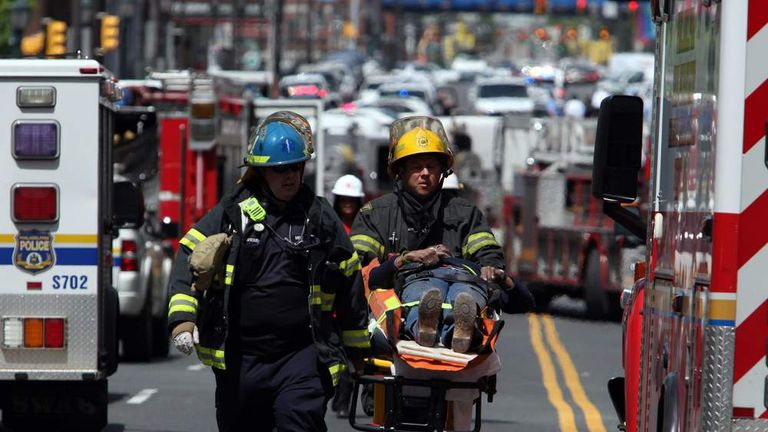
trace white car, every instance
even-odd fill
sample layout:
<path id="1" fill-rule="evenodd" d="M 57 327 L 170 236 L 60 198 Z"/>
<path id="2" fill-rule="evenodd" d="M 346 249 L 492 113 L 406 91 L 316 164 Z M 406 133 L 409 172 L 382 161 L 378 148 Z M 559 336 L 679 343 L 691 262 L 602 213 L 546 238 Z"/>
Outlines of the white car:
<path id="1" fill-rule="evenodd" d="M 374 102 L 362 106 L 367 106 L 376 107 L 389 113 L 394 117 L 399 118 L 416 115 L 424 115 L 429 116 L 434 115 L 433 109 L 425 102 L 423 100 L 416 97 L 382 97 Z"/>
<path id="2" fill-rule="evenodd" d="M 529 96 L 527 84 L 525 78 L 511 78 L 498 78 L 478 79 L 474 87 L 470 90 L 469 99 L 475 111 L 480 114 L 490 115 L 519 114 L 532 114 L 534 107 L 534 100 Z"/>
<path id="3" fill-rule="evenodd" d="M 140 228 L 124 228 L 119 230 L 119 235 L 113 239 L 113 283 L 118 293 L 120 313 L 120 335 L 123 345 L 123 358 L 134 361 L 149 361 L 153 356 L 166 357 L 168 353 L 169 340 L 166 325 L 168 300 L 166 286 L 170 276 L 172 265 L 171 255 L 164 251 L 160 241 L 148 232 L 148 227 Z"/>

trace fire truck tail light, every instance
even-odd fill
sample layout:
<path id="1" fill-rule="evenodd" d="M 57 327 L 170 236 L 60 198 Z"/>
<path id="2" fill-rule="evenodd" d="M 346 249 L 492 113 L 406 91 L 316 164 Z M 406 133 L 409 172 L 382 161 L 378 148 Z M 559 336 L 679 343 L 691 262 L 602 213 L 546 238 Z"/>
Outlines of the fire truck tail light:
<path id="1" fill-rule="evenodd" d="M 13 187 L 12 200 L 13 218 L 15 222 L 25 223 L 29 222 L 44 223 L 52 223 L 58 221 L 58 189 L 54 186 L 30 186 L 16 185 Z"/>
<path id="2" fill-rule="evenodd" d="M 42 348 L 44 345 L 44 332 L 43 319 L 37 318 L 26 318 L 24 321 L 24 348 Z"/>
<path id="3" fill-rule="evenodd" d="M 59 155 L 59 140 L 58 123 L 54 121 L 37 121 L 33 122 L 29 121 L 18 121 L 14 123 L 13 136 L 13 154 L 16 159 L 56 159 Z"/>
<path id="4" fill-rule="evenodd" d="M 49 87 L 17 87 L 17 106 L 21 108 L 45 108 L 54 107 L 56 104 L 56 91 L 54 87 Z"/>
<path id="5" fill-rule="evenodd" d="M 2 332 L 3 336 L 2 345 L 3 348 L 23 348 L 40 349 L 42 348 L 61 349 L 65 347 L 66 337 L 66 319 L 59 317 L 8 317 L 2 319 Z"/>
<path id="6" fill-rule="evenodd" d="M 136 253 L 137 251 L 137 245 L 135 241 L 131 240 L 123 240 L 121 243 L 121 261 L 120 270 L 128 272 L 129 271 L 138 271 L 138 265 Z"/>
<path id="7" fill-rule="evenodd" d="M 47 318 L 45 321 L 45 348 L 64 348 L 64 318 Z"/>
<path id="8" fill-rule="evenodd" d="M 19 348 L 23 346 L 23 321 L 19 318 L 5 318 L 3 321 L 3 346 L 9 348 Z"/>

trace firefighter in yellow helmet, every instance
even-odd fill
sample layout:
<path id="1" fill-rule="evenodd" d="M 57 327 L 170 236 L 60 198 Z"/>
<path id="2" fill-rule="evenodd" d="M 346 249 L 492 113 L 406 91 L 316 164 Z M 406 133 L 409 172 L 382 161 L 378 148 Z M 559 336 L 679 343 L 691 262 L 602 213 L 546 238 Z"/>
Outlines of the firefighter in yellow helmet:
<path id="1" fill-rule="evenodd" d="M 406 277 L 400 287 L 395 287 L 402 303 L 418 304 L 403 314 L 406 318 L 402 336 L 412 338 L 422 345 L 431 346 L 438 342 L 459 352 L 469 352 L 481 339 L 476 323 L 477 314 L 488 302 L 488 294 L 473 283 L 453 283 L 466 276 L 496 281 L 506 280 L 502 250 L 480 210 L 469 202 L 441 190 L 445 177 L 451 173 L 453 157 L 444 128 L 437 118 L 418 116 L 396 120 L 390 128 L 389 174 L 394 178 L 394 191 L 364 205 L 352 226 L 351 240 L 365 266 L 375 258 L 384 266 L 392 266 L 394 272 L 417 266 L 419 270 Z M 445 264 L 449 257 L 461 258 L 479 265 L 479 274 L 466 275 L 469 269 Z"/>

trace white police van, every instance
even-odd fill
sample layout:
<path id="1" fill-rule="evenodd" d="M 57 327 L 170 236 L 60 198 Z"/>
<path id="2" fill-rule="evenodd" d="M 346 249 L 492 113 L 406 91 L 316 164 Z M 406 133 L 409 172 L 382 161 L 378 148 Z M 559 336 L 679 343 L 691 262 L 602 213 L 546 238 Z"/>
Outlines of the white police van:
<path id="1" fill-rule="evenodd" d="M 0 294 L 0 407 L 4 426 L 20 430 L 40 430 L 65 426 L 99 431 L 107 422 L 107 377 L 117 369 L 116 322 L 119 301 L 111 283 L 113 232 L 125 223 L 141 224 L 141 193 L 129 183 L 112 184 L 112 128 L 113 102 L 120 92 L 103 67 L 96 60 L 0 60 L 0 99 L 7 102 L 0 112 L 0 136 L 12 138 L 3 141 L 6 153 L 0 160 L 0 188 L 6 198 L 0 200 L 0 272 L 2 279 Z"/>

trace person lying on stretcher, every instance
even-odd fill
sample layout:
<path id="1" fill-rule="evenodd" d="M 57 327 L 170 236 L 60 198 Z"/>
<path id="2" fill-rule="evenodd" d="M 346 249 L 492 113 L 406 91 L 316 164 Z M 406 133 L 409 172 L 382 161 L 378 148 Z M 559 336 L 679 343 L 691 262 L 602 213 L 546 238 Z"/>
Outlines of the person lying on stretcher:
<path id="1" fill-rule="evenodd" d="M 491 275 L 482 274 L 479 264 L 464 259 L 452 257 L 448 249 L 440 244 L 429 248 L 394 255 L 370 272 L 369 286 L 379 288 L 394 288 L 405 310 L 406 317 L 402 331 L 405 337 L 416 341 L 421 346 L 432 347 L 438 343 L 461 354 L 478 349 L 483 336 L 478 325 L 478 318 L 484 310 L 490 317 L 489 309 L 500 309 L 509 313 L 521 313 L 533 308 L 533 297 L 525 287 L 515 283 L 502 269 Z"/>

